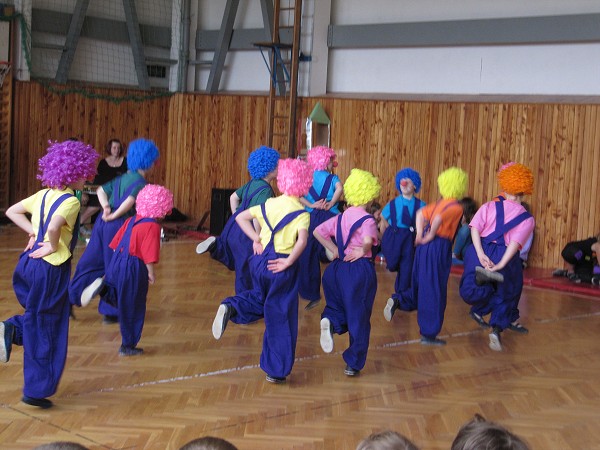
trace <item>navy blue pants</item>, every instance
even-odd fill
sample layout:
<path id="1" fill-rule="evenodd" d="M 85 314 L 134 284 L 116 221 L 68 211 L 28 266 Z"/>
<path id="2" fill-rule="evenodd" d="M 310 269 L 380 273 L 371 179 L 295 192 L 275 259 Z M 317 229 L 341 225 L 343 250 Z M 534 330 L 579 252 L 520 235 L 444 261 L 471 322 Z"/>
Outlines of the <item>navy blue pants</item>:
<path id="1" fill-rule="evenodd" d="M 113 293 L 113 297 L 117 299 L 119 322 L 122 339 L 122 345 L 128 347 L 136 347 L 141 337 L 145 319 L 147 296 L 149 284 L 147 268 L 143 261 L 136 257 L 118 252 L 115 252 L 112 260 L 107 269 L 105 280 L 106 284 Z"/>
<path id="2" fill-rule="evenodd" d="M 235 290 L 236 294 L 252 289 L 252 278 L 249 266 L 249 259 L 253 254 L 252 242 L 241 229 L 235 220 L 235 216 L 232 216 L 228 221 L 221 235 L 216 239 L 214 248 L 210 253 L 212 258 L 219 261 L 231 270 L 235 270 Z"/>
<path id="3" fill-rule="evenodd" d="M 410 288 L 411 284 L 413 262 L 414 256 L 414 234 L 407 228 L 398 228 L 390 226 L 386 229 L 382 238 L 382 251 L 385 257 L 388 271 L 397 272 L 394 288 L 395 290 L 391 297 L 399 300 L 401 292 Z"/>
<path id="4" fill-rule="evenodd" d="M 54 266 L 41 259 L 30 258 L 28 252 L 21 255 L 13 276 L 13 286 L 18 301 L 25 310 L 23 315 L 17 315 L 7 320 L 15 326 L 14 344 L 23 346 L 24 350 L 23 364 L 24 380 L 23 395 L 35 398 L 46 398 L 56 393 L 60 379 L 64 370 L 67 354 L 70 306 L 68 299 L 68 289 L 70 274 L 70 260 L 59 266 Z"/>
<path id="5" fill-rule="evenodd" d="M 333 332 L 337 334 L 349 333 L 349 347 L 343 352 L 343 360 L 353 369 L 360 370 L 364 367 L 368 351 L 371 327 L 370 320 L 377 288 L 377 280 L 373 263 L 367 258 L 362 258 L 354 262 L 345 262 L 337 258 L 325 269 L 323 277 L 323 286 L 326 304 L 321 318 L 328 318 L 333 326 Z"/>
<path id="6" fill-rule="evenodd" d="M 486 283 L 480 286 L 475 283 L 475 267 L 481 265 L 477 256 L 474 246 L 469 246 L 466 251 L 464 261 L 464 270 L 460 284 L 460 295 L 466 303 L 472 306 L 472 310 L 483 316 L 491 312 L 490 325 L 504 329 L 519 318 L 517 306 L 523 289 L 523 270 L 521 261 L 518 252 L 500 272 L 504 277 L 504 283 Z M 482 243 L 483 251 L 495 264 L 500 261 L 506 250 L 505 246 L 492 243 Z"/>
<path id="7" fill-rule="evenodd" d="M 106 269 L 110 263 L 114 251 L 108 246 L 115 235 L 126 219 L 122 217 L 106 223 L 100 216 L 95 222 L 89 242 L 80 259 L 77 264 L 73 278 L 69 286 L 69 297 L 71 304 L 80 306 L 80 300 L 83 290 L 96 279 L 105 275 Z M 108 315 L 118 316 L 118 311 L 116 303 L 116 299 L 112 298 L 110 291 L 109 293 L 100 300 L 98 310 L 101 314 Z"/>
<path id="8" fill-rule="evenodd" d="M 285 377 L 290 374 L 295 360 L 295 352 L 298 330 L 298 267 L 297 263 L 282 272 L 275 274 L 267 269 L 268 260 L 286 256 L 266 252 L 261 255 L 255 255 L 251 257 L 249 262 L 252 275 L 253 289 L 225 299 L 222 303 L 229 305 L 234 308 L 237 314 L 231 318 L 232 323 L 247 324 L 265 318 L 265 330 L 263 340 L 263 348 L 260 359 L 260 366 L 268 375 L 278 377 Z"/>

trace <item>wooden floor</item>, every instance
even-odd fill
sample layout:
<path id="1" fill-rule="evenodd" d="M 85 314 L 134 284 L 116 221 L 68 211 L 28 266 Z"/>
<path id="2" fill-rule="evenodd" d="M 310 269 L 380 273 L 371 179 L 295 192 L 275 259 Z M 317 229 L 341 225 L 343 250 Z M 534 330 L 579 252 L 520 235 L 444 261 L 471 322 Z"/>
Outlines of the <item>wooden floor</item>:
<path id="1" fill-rule="evenodd" d="M 145 328 L 140 345 L 146 350 L 142 357 L 119 358 L 120 336 L 118 326 L 103 324 L 94 306 L 76 311 L 77 320 L 71 321 L 68 362 L 51 410 L 40 410 L 21 403 L 22 375 L 22 349 L 15 346 L 10 363 L 0 366 L 0 449 L 29 449 L 46 442 L 61 440 L 77 441 L 91 449 L 177 449 L 191 439 L 206 435 L 225 437 L 241 449 L 354 449 L 357 443 L 370 433 L 390 428 L 406 435 L 422 449 L 448 449 L 460 425 L 479 413 L 510 428 L 528 441 L 532 449 L 600 449 L 600 300 L 526 287 L 521 302 L 522 322 L 532 329 L 529 335 L 503 332 L 505 350 L 499 354 L 488 349 L 487 334 L 468 317 L 468 307 L 458 298 L 458 277 L 450 277 L 448 307 L 441 335 L 449 344 L 439 349 L 420 345 L 415 313 L 397 313 L 390 325 L 381 314 L 395 277 L 378 265 L 379 288 L 372 318 L 371 344 L 366 367 L 358 378 L 345 377 L 341 354 L 347 344 L 347 336 L 336 336 L 334 353 L 324 355 L 319 344 L 320 309 L 299 313 L 299 337 L 294 368 L 285 386 L 268 384 L 258 364 L 264 327 L 263 321 L 247 326 L 230 325 L 220 341 L 213 340 L 211 326 L 219 301 L 233 291 L 233 274 L 207 256 L 195 254 L 195 241 L 183 238 L 163 243 L 156 284 L 150 288 Z M 11 287 L 11 275 L 25 236 L 10 225 L 0 227 L 0 318 L 22 313 Z"/>

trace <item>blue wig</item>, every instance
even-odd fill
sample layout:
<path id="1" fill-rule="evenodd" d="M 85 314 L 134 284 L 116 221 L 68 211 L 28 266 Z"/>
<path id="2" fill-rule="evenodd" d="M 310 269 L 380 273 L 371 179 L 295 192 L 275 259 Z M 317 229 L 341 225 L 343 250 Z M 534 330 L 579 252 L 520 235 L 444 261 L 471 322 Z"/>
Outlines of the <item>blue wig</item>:
<path id="1" fill-rule="evenodd" d="M 252 179 L 261 179 L 267 176 L 271 172 L 277 168 L 278 163 L 280 156 L 279 152 L 269 147 L 261 146 L 249 155 L 247 166 Z"/>
<path id="2" fill-rule="evenodd" d="M 398 191 L 401 191 L 400 187 L 400 183 L 402 179 L 408 178 L 412 181 L 415 187 L 415 193 L 419 192 L 421 185 L 421 178 L 418 172 L 411 168 L 402 168 L 396 175 L 395 181 L 396 185 Z"/>
<path id="3" fill-rule="evenodd" d="M 159 156 L 159 151 L 153 141 L 141 138 L 130 142 L 127 153 L 127 162 L 128 170 L 133 171 L 150 169 Z"/>

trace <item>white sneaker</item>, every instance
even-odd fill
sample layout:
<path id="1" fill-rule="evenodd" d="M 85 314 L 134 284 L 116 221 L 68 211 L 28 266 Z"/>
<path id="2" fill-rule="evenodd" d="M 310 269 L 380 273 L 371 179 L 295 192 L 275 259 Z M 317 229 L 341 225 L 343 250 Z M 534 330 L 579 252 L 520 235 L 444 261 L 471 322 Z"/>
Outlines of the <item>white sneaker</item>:
<path id="1" fill-rule="evenodd" d="M 502 348 L 500 336 L 495 332 L 491 332 L 489 335 L 489 348 L 495 351 L 502 351 Z"/>
<path id="2" fill-rule="evenodd" d="M 229 306 L 225 304 L 221 304 L 218 309 L 212 326 L 212 333 L 215 339 L 218 340 L 222 337 L 230 317 L 230 310 Z"/>
<path id="3" fill-rule="evenodd" d="M 398 307 L 398 305 L 397 300 L 394 299 L 390 297 L 387 301 L 386 305 L 384 308 L 383 314 L 386 321 L 390 322 L 392 319 L 395 312 Z"/>
<path id="4" fill-rule="evenodd" d="M 104 279 L 100 277 L 95 280 L 88 286 L 84 289 L 81 295 L 80 301 L 81 303 L 81 307 L 85 307 L 88 306 L 92 299 L 98 295 L 104 284 L 103 280 Z"/>
<path id="5" fill-rule="evenodd" d="M 329 318 L 323 318 L 320 322 L 321 333 L 320 338 L 320 343 L 322 350 L 326 353 L 332 353 L 334 346 L 333 338 L 331 330 L 331 324 Z"/>
<path id="6" fill-rule="evenodd" d="M 196 253 L 198 254 L 202 254 L 209 250 L 212 244 L 216 241 L 216 237 L 212 236 L 211 236 L 206 239 L 198 244 L 196 248 Z"/>

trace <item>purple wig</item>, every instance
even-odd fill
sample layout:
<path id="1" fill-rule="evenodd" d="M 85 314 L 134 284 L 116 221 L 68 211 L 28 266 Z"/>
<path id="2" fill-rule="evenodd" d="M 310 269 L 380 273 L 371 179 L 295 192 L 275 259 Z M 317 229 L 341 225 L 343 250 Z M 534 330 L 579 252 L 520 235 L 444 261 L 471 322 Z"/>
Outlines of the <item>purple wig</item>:
<path id="1" fill-rule="evenodd" d="M 300 197 L 307 194 L 313 182 L 313 170 L 307 162 L 297 159 L 288 158 L 279 161 L 278 169 L 277 182 L 278 189 L 285 195 L 296 197 Z"/>
<path id="2" fill-rule="evenodd" d="M 401 180 L 406 178 L 411 180 L 415 187 L 415 193 L 418 193 L 420 191 L 421 183 L 421 178 L 419 173 L 413 169 L 408 167 L 400 170 L 396 175 L 395 181 L 396 185 L 398 191 L 401 191 L 400 184 Z"/>
<path id="3" fill-rule="evenodd" d="M 141 138 L 133 141 L 128 145 L 127 162 L 128 170 L 133 171 L 150 169 L 159 156 L 159 151 L 154 142 L 147 139 Z"/>
<path id="4" fill-rule="evenodd" d="M 93 178 L 96 173 L 96 167 L 97 161 L 100 157 L 96 151 L 92 146 L 79 141 L 68 140 L 60 143 L 49 141 L 49 146 L 46 155 L 39 159 L 38 164 L 38 173 L 37 177 L 42 183 L 46 187 L 63 189 L 76 182 Z"/>
<path id="5" fill-rule="evenodd" d="M 148 184 L 141 189 L 136 198 L 136 212 L 138 216 L 146 218 L 161 218 L 170 213 L 173 207 L 173 195 L 170 190 L 162 186 L 154 184 Z"/>
<path id="6" fill-rule="evenodd" d="M 277 168 L 278 163 L 280 156 L 278 152 L 272 148 L 265 146 L 261 146 L 252 152 L 249 156 L 247 166 L 248 166 L 248 170 L 252 179 L 261 179 L 267 176 L 271 172 Z"/>

